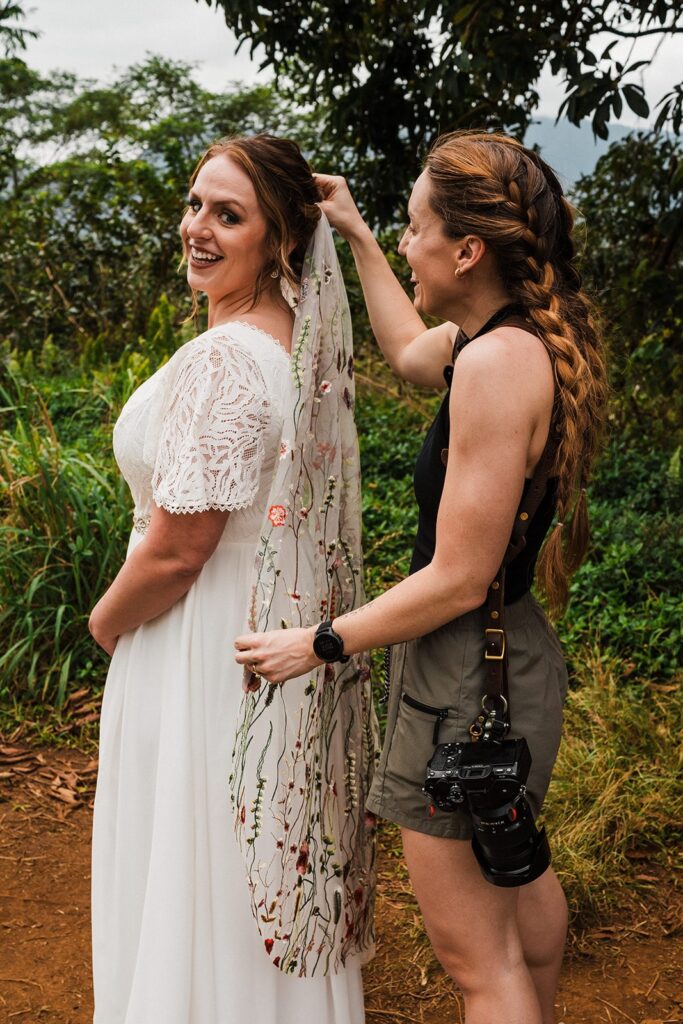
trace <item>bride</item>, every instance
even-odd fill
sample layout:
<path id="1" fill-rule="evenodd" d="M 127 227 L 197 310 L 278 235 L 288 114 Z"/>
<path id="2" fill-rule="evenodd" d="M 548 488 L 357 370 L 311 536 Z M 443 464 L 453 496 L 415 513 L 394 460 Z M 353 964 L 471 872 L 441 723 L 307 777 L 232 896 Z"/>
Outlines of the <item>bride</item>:
<path id="1" fill-rule="evenodd" d="M 374 876 L 372 821 L 366 829 L 363 810 L 376 756 L 377 738 L 365 656 L 315 669 L 289 687 L 271 687 L 235 666 L 229 652 L 234 637 L 245 630 L 319 623 L 362 603 L 358 450 L 353 419 L 353 366 L 348 307 L 329 227 L 321 214 L 312 173 L 294 142 L 264 135 L 221 140 L 203 155 L 192 177 L 181 233 L 190 288 L 208 296 L 209 330 L 181 347 L 127 402 L 114 429 L 114 452 L 136 504 L 127 558 L 115 580 L 91 613 L 90 631 L 112 658 L 104 694 L 93 834 L 92 897 L 95 1024 L 233 1024 L 247 1016 L 264 1024 L 359 1024 L 364 1018 L 360 965 L 372 955 Z"/>

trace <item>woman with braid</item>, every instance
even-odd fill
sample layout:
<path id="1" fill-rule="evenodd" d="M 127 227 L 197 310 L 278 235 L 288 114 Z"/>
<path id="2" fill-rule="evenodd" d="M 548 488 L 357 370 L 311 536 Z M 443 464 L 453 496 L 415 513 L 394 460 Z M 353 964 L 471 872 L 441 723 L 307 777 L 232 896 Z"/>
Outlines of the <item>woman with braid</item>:
<path id="1" fill-rule="evenodd" d="M 574 265 L 573 212 L 553 171 L 535 154 L 505 135 L 478 132 L 449 134 L 436 142 L 411 193 L 408 225 L 398 248 L 412 269 L 413 302 L 405 294 L 353 202 L 343 178 L 318 175 L 326 216 L 352 246 L 376 339 L 395 374 L 412 383 L 447 391 L 417 460 L 415 480 L 419 522 L 409 577 L 362 608 L 334 619 L 334 626 L 253 634 L 237 639 L 237 661 L 252 664 L 269 682 L 282 682 L 312 668 L 338 643 L 338 655 L 391 644 L 391 687 L 385 743 L 367 809 L 399 824 L 410 875 L 436 956 L 464 993 L 467 1024 L 551 1024 L 566 932 L 566 901 L 551 867 L 526 884 L 494 885 L 481 874 L 473 846 L 471 813 L 436 809 L 421 788 L 436 741 L 466 743 L 475 735 L 495 664 L 506 663 L 511 727 L 508 738 L 525 737 L 532 757 L 525 798 L 534 816 L 539 813 L 559 746 L 567 675 L 557 637 L 530 591 L 534 576 L 554 615 L 566 605 L 569 579 L 588 546 L 586 489 L 604 414 L 607 386 L 600 334 Z M 496 647 L 495 619 L 504 615 L 506 648 Z M 504 600 L 495 611 L 496 588 L 502 578 Z M 424 313 L 444 322 L 426 330 Z M 513 543 L 523 521 L 524 542 Z"/>

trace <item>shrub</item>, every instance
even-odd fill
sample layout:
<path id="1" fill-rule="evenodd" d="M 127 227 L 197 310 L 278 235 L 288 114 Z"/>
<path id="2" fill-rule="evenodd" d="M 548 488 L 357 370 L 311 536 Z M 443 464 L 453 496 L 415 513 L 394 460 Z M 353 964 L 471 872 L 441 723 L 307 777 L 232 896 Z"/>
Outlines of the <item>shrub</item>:
<path id="1" fill-rule="evenodd" d="M 94 600 L 103 590 L 121 564 L 129 518 L 125 485 L 114 468 L 97 454 L 62 445 L 42 400 L 31 386 L 10 380 L 1 390 L 2 403 L 14 414 L 13 432 L 4 431 L 0 479 L 0 623 L 5 641 L 0 656 L 0 701 L 9 698 L 48 701 L 60 706 L 70 688 L 102 683 L 105 660 L 88 635 L 87 619 Z"/>
<path id="2" fill-rule="evenodd" d="M 668 866 L 672 852 L 679 847 L 683 822 L 683 792 L 678 782 L 680 769 L 679 752 L 671 739 L 681 734 L 683 711 L 682 690 L 675 685 L 622 685 L 620 663 L 595 650 L 589 653 L 576 686 L 570 690 L 565 708 L 564 736 L 544 810 L 553 849 L 554 864 L 574 915 L 593 916 L 622 895 L 624 886 L 633 884 L 634 870 L 628 856 L 644 852 Z"/>

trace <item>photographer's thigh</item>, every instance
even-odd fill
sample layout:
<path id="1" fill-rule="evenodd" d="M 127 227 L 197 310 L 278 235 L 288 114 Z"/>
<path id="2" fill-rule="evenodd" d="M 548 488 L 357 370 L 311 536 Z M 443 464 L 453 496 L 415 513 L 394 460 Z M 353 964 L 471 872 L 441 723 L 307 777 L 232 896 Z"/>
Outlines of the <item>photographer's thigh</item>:
<path id="1" fill-rule="evenodd" d="M 492 1021 L 505 1019 L 506 1024 L 541 1024 L 542 1019 L 534 985 L 526 965 L 517 924 L 518 889 L 493 886 L 483 878 L 469 841 L 442 838 L 402 828 L 404 853 L 411 880 L 424 920 L 427 933 L 436 955 L 445 970 L 457 983 L 464 995 L 468 1024 L 488 1024 Z"/>

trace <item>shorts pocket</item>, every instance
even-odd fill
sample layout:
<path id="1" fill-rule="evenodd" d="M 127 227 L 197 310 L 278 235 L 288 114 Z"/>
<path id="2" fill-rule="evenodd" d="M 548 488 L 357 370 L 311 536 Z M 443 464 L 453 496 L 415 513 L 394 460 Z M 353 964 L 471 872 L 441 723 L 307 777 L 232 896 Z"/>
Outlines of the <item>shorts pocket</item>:
<path id="1" fill-rule="evenodd" d="M 386 768 L 387 786 L 391 793 L 390 799 L 394 804 L 410 806 L 414 810 L 418 807 L 424 809 L 427 800 L 422 790 L 425 778 L 427 764 L 434 753 L 434 723 L 439 721 L 432 714 L 419 710 L 403 699 L 403 694 L 398 709 L 397 718 Z"/>
<path id="2" fill-rule="evenodd" d="M 439 736 L 441 723 L 449 717 L 449 708 L 436 708 L 426 704 L 418 700 L 407 693 L 403 692 L 401 699 L 404 704 L 413 709 L 423 713 L 429 717 L 434 719 L 433 740 L 435 747 L 439 742 Z"/>

